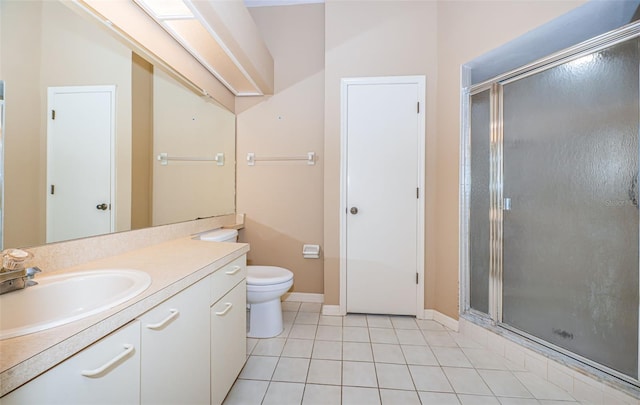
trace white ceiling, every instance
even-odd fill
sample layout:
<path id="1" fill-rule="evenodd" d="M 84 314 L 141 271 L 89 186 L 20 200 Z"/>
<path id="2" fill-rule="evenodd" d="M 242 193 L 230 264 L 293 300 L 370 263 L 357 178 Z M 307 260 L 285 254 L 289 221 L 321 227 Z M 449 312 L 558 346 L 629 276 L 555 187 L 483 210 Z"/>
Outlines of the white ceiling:
<path id="1" fill-rule="evenodd" d="M 245 7 L 258 7 L 277 6 L 296 5 L 301 4 L 324 3 L 324 0 L 244 0 Z"/>

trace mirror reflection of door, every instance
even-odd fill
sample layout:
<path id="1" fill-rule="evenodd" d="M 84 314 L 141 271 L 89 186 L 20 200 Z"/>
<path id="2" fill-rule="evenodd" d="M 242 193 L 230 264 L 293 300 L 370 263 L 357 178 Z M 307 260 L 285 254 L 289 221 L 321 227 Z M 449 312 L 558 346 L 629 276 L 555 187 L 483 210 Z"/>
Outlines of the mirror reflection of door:
<path id="1" fill-rule="evenodd" d="M 77 86 L 75 87 L 50 87 L 48 93 L 47 164 L 47 189 L 46 226 L 47 242 L 52 242 L 96 235 L 112 232 L 114 226 L 113 185 L 113 142 L 115 131 L 115 86 Z"/>

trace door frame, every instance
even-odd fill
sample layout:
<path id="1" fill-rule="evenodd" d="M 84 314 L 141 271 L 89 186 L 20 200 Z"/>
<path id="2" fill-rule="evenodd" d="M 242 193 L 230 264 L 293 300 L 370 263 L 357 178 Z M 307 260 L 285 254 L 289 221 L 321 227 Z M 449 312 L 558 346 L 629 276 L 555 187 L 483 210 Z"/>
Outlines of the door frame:
<path id="1" fill-rule="evenodd" d="M 346 245 L 347 235 L 347 153 L 347 112 L 348 88 L 352 85 L 399 84 L 416 84 L 418 88 L 418 100 L 420 107 L 418 115 L 418 174 L 417 178 L 420 191 L 418 199 L 417 220 L 417 238 L 416 243 L 418 283 L 417 282 L 416 318 L 425 319 L 424 297 L 425 223 L 425 196 L 426 192 L 425 185 L 425 148 L 426 136 L 425 127 L 426 105 L 425 101 L 426 87 L 426 76 L 415 76 L 362 77 L 341 79 L 341 95 L 340 146 L 341 150 L 340 165 L 340 288 L 339 315 L 347 315 L 347 249 Z"/>
<path id="2" fill-rule="evenodd" d="M 53 103 L 54 94 L 77 93 L 84 93 L 105 92 L 110 93 L 111 100 L 110 105 L 111 110 L 110 119 L 110 201 L 110 207 L 109 211 L 110 219 L 110 233 L 115 232 L 115 222 L 117 206 L 115 196 L 116 198 L 116 161 L 115 157 L 116 143 L 116 85 L 96 85 L 94 86 L 56 86 L 48 87 L 47 92 L 47 164 L 46 183 L 45 194 L 46 208 L 45 227 L 48 240 L 48 220 L 50 213 L 50 205 L 48 202 L 48 185 L 51 184 L 50 173 L 50 162 L 48 158 L 51 154 L 51 142 L 53 130 L 51 123 L 51 112 L 54 108 Z"/>

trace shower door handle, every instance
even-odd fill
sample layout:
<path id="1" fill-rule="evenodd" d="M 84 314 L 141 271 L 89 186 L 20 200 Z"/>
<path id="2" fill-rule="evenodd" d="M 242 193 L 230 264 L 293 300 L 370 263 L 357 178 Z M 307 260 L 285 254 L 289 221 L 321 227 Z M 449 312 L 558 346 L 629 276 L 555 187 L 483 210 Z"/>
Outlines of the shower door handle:
<path id="1" fill-rule="evenodd" d="M 510 211 L 511 209 L 511 198 L 504 198 L 503 201 L 503 211 Z"/>

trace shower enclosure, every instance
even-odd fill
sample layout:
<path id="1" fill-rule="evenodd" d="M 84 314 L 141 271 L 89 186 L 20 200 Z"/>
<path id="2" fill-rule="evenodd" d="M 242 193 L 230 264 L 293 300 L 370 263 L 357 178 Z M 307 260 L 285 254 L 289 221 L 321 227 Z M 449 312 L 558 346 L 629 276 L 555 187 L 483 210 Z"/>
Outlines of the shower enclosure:
<path id="1" fill-rule="evenodd" d="M 637 28 L 627 27 L 525 67 L 467 89 L 465 104 L 466 122 L 464 153 L 464 234 L 467 238 L 463 256 L 463 267 L 467 283 L 463 298 L 463 312 L 471 318 L 484 319 L 512 336 L 528 339 L 617 378 L 638 385 L 638 297 L 639 293 L 638 136 L 640 128 L 639 97 L 640 42 Z"/>

